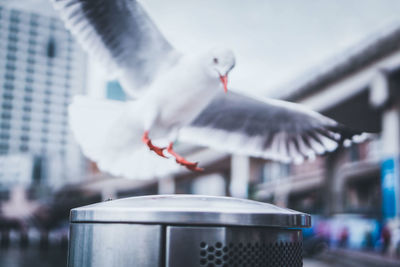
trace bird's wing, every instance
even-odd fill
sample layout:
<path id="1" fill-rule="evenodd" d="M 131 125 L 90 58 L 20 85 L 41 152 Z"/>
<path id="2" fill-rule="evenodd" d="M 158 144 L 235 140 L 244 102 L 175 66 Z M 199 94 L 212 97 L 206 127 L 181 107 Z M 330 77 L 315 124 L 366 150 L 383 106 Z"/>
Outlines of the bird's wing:
<path id="1" fill-rule="evenodd" d="M 123 85 L 125 90 L 129 93 L 137 96 L 144 87 L 152 81 L 154 76 L 161 69 L 170 65 L 177 54 L 172 48 L 168 41 L 162 35 L 140 4 L 134 0 L 52 0 L 55 8 L 58 10 L 67 27 L 72 33 L 87 52 L 97 60 L 100 60 L 107 69 L 119 78 Z"/>
<path id="2" fill-rule="evenodd" d="M 192 122 L 190 126 L 182 129 L 179 137 L 181 141 L 193 143 L 225 151 L 287 162 L 301 162 L 307 158 L 313 158 L 317 154 L 321 154 L 336 149 L 339 144 L 361 141 L 367 135 L 360 132 L 352 131 L 337 122 L 318 113 L 310 110 L 301 105 L 284 101 L 269 99 L 257 99 L 231 92 L 225 95 L 221 95 L 211 102 L 203 112 Z"/>
<path id="3" fill-rule="evenodd" d="M 162 176 L 177 171 L 179 167 L 174 161 L 158 157 L 145 146 L 141 141 L 142 130 L 140 118 L 132 118 L 129 114 L 135 113 L 132 110 L 132 101 L 125 102 L 96 99 L 90 98 L 86 96 L 76 96 L 69 108 L 69 121 L 74 137 L 80 145 L 84 154 L 89 158 L 97 163 L 98 167 L 103 171 L 110 173 L 114 175 L 137 179 L 150 179 L 158 176 Z"/>

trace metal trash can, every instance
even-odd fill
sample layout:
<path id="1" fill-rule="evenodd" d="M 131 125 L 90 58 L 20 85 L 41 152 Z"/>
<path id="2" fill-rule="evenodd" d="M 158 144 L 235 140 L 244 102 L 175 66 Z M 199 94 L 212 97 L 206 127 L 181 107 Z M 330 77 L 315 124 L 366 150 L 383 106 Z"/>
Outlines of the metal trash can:
<path id="1" fill-rule="evenodd" d="M 68 261 L 68 267 L 86 267 L 159 266 L 177 267 L 186 266 L 302 266 L 302 233 L 300 228 L 311 226 L 310 215 L 264 203 L 236 198 L 192 195 L 157 195 L 151 196 L 135 197 L 99 203 L 74 209 L 71 212 L 70 239 Z"/>

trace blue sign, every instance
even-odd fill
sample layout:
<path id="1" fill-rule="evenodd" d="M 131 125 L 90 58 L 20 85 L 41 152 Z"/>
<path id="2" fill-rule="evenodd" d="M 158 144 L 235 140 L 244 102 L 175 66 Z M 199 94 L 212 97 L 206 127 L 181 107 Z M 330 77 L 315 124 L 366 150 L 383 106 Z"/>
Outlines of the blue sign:
<path id="1" fill-rule="evenodd" d="M 382 180 L 382 205 L 383 218 L 386 219 L 392 218 L 396 216 L 396 185 L 399 178 L 398 166 L 398 162 L 396 158 L 388 158 L 382 162 L 381 176 Z"/>

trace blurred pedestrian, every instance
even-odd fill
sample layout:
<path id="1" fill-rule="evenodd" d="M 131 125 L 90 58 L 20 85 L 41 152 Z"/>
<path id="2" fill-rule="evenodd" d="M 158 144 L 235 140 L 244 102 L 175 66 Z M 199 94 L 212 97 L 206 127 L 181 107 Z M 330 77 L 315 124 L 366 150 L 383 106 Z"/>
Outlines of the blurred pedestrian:
<path id="1" fill-rule="evenodd" d="M 368 250 L 372 250 L 374 247 L 373 233 L 371 229 L 369 229 L 365 232 L 364 239 L 364 245 L 365 243 L 364 249 L 370 251 Z"/>
<path id="2" fill-rule="evenodd" d="M 343 228 L 340 233 L 339 240 L 339 247 L 342 248 L 346 248 L 347 246 L 349 236 L 349 232 L 347 227 L 343 227 Z"/>
<path id="3" fill-rule="evenodd" d="M 386 254 L 390 245 L 391 241 L 391 235 L 390 230 L 387 224 L 383 227 L 381 235 L 382 243 L 382 254 Z"/>

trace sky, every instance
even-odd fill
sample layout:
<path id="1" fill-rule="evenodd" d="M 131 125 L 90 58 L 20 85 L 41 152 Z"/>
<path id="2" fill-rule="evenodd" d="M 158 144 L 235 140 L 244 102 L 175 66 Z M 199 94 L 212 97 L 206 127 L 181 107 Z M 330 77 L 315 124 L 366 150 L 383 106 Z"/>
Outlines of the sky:
<path id="1" fill-rule="evenodd" d="M 236 66 L 229 76 L 229 87 L 244 92 L 267 95 L 305 77 L 327 62 L 340 59 L 343 53 L 353 47 L 359 45 L 374 34 L 383 31 L 394 24 L 400 25 L 400 0 L 248 0 L 139 0 L 161 31 L 176 49 L 184 53 L 196 53 L 216 47 L 224 47 L 232 49 L 236 57 Z M 39 12 L 53 12 L 48 0 L 12 1 L 15 5 Z M 96 80 L 105 73 L 94 68 L 88 80 Z M 11 3 L 10 0 L 0 0 L 0 2 Z"/>
<path id="2" fill-rule="evenodd" d="M 310 0 L 293 0 L 289 1 L 275 0 L 193 0 L 189 1 L 177 0 L 141 0 L 145 8 L 160 29 L 175 48 L 185 53 L 193 53 L 206 50 L 216 46 L 230 48 L 234 51 L 236 58 L 236 66 L 230 76 L 230 87 L 238 90 L 255 94 L 266 94 L 295 80 L 333 58 L 338 57 L 345 51 L 359 44 L 373 34 L 381 31 L 393 24 L 400 23 L 400 0 L 338 0 L 332 1 Z"/>

